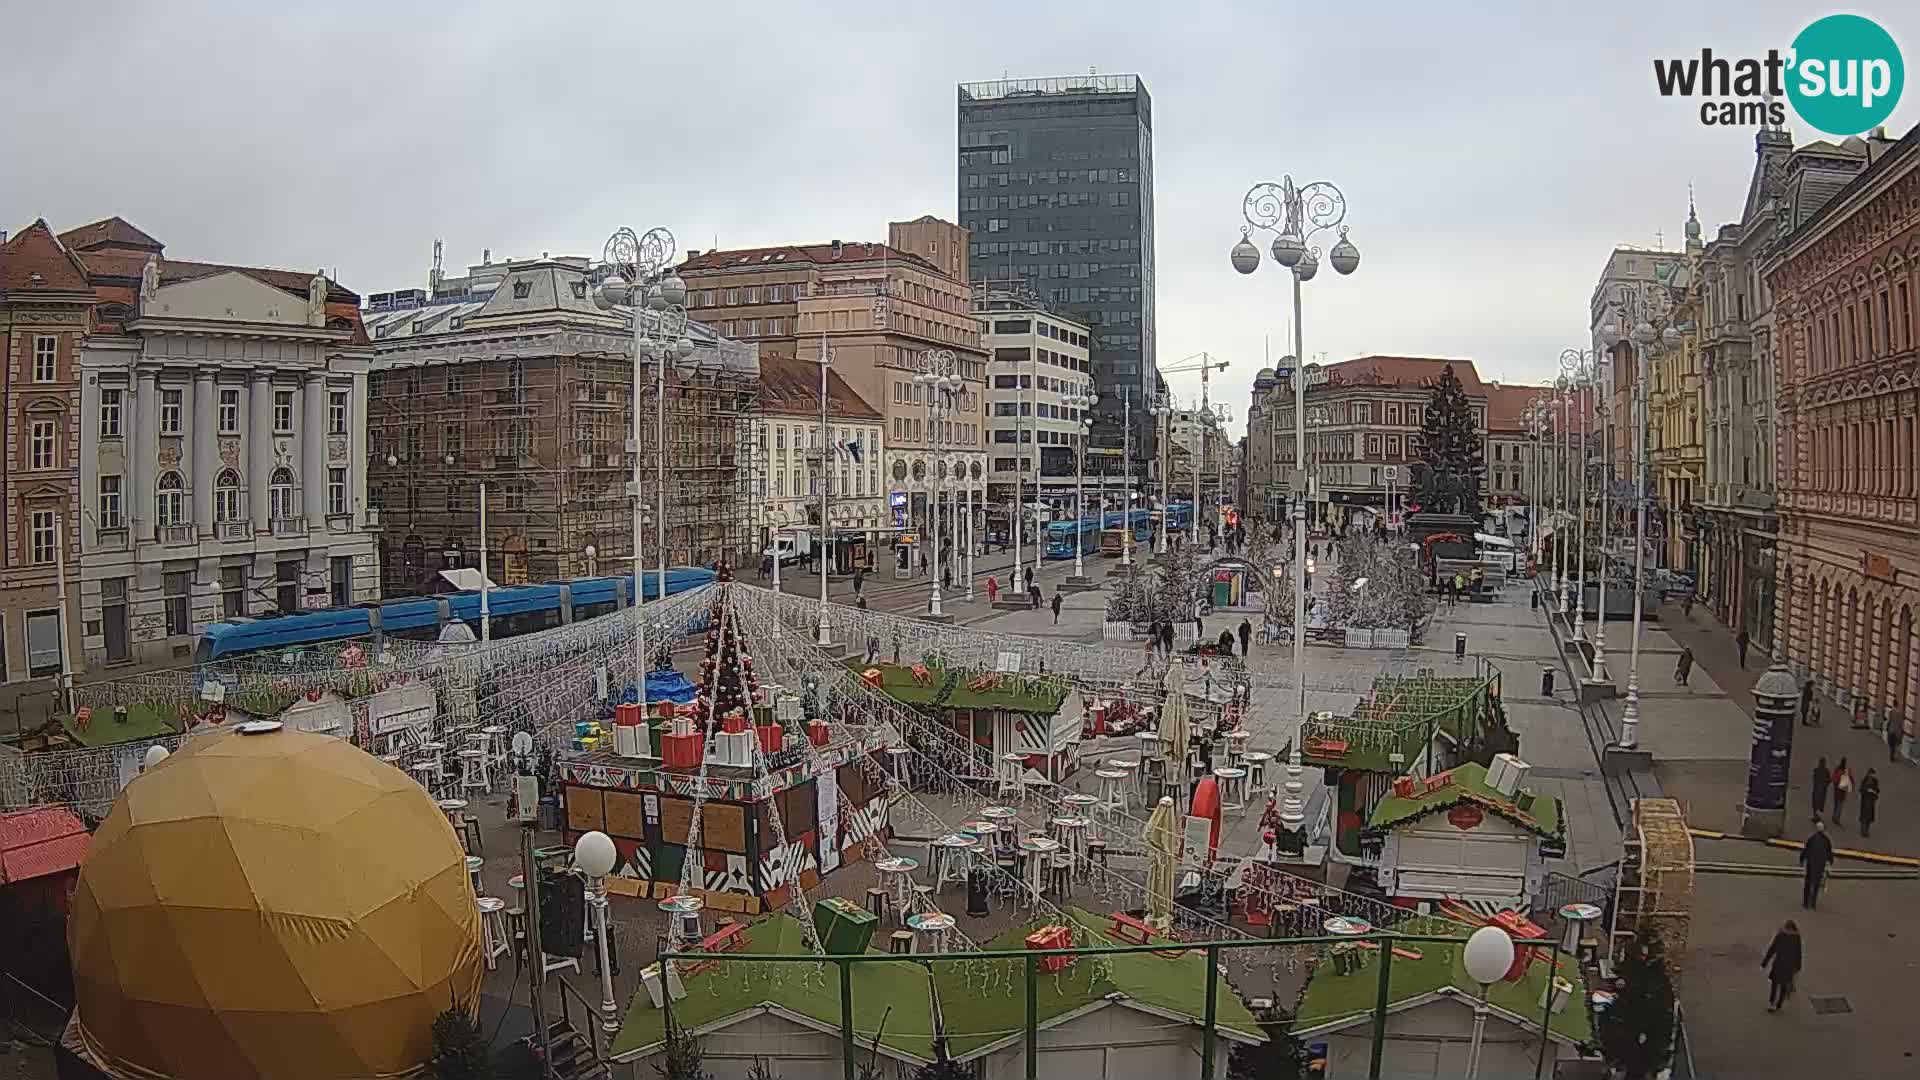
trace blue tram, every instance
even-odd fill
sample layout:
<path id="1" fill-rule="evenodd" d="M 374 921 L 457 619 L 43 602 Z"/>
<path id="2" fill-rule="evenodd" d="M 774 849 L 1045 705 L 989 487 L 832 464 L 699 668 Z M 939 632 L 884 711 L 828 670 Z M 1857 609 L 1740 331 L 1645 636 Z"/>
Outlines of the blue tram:
<path id="1" fill-rule="evenodd" d="M 1095 517 L 1078 520 L 1056 521 L 1047 525 L 1045 555 L 1049 559 L 1066 559 L 1075 557 L 1076 552 L 1083 555 L 1096 553 L 1099 545 L 1100 523 Z"/>
<path id="2" fill-rule="evenodd" d="M 196 664 L 253 652 L 280 650 L 331 641 L 372 638 L 377 646 L 383 636 L 429 641 L 436 640 L 442 628 L 454 619 L 476 624 L 480 616 L 480 592 L 468 591 L 429 596 L 399 598 L 357 606 L 213 623 L 202 633 L 195 651 Z M 633 604 L 632 574 L 490 589 L 487 609 L 495 639 L 530 633 L 599 616 Z M 702 567 L 668 568 L 666 593 L 677 594 L 713 582 L 716 571 Z M 644 574 L 645 599 L 656 599 L 659 589 L 657 571 Z"/>

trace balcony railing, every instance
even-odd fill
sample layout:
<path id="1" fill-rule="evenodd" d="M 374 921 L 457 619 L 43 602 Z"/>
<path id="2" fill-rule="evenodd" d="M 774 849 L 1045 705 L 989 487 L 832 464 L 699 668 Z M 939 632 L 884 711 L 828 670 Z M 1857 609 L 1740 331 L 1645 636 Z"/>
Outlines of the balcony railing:
<path id="1" fill-rule="evenodd" d="M 127 550 L 129 543 L 129 531 L 125 525 L 102 527 L 97 530 L 96 546 L 98 550 L 107 551 L 122 551 Z"/>
<path id="2" fill-rule="evenodd" d="M 303 517 L 293 517 L 289 518 L 274 518 L 271 523 L 272 532 L 275 537 L 295 537 L 306 536 L 308 529 L 307 523 Z"/>
<path id="3" fill-rule="evenodd" d="M 252 531 L 250 521 L 240 520 L 238 521 L 224 521 L 216 523 L 216 538 L 221 542 L 242 541 L 250 538 Z"/>
<path id="4" fill-rule="evenodd" d="M 191 524 L 159 525 L 156 531 L 158 542 L 167 545 L 190 545 L 197 542 L 197 534 L 195 526 Z"/>

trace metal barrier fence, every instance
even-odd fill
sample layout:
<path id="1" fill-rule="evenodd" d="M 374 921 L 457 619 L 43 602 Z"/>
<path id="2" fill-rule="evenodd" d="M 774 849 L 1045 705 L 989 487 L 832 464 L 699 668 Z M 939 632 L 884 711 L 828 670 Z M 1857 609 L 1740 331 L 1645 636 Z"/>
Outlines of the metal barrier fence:
<path id="1" fill-rule="evenodd" d="M 855 1030 L 852 969 L 862 964 L 909 964 L 929 969 L 944 964 L 1019 963 L 1024 970 L 1024 1077 L 1037 1080 L 1039 1049 L 1038 985 L 1043 963 L 1049 957 L 1085 958 L 1152 953 L 1165 954 L 1170 946 L 1159 944 L 1016 950 L 994 950 L 912 955 L 874 954 L 847 955 L 706 953 L 663 951 L 661 962 L 803 964 L 836 975 L 839 1001 L 839 1039 L 844 1080 L 856 1080 L 858 1044 Z M 1205 954 L 1207 974 L 1202 1022 L 1199 1078 L 1210 1080 L 1215 1074 L 1218 1040 L 1218 1011 L 1222 956 L 1232 950 L 1293 948 L 1369 942 L 1380 959 L 1373 1006 L 1367 1010 L 1373 1021 L 1368 1078 L 1378 1080 L 1382 1076 L 1394 946 L 1416 944 L 1466 946 L 1466 936 L 1376 932 L 1357 935 L 1332 935 L 1212 941 L 1181 946 L 1184 951 L 1201 951 Z M 672 993 L 662 994 L 666 1033 L 675 1034 Z M 1538 947 L 1541 942 L 1514 938 L 1515 948 Z M 1550 1032 L 1543 1023 L 1540 1037 L 1544 1045 Z"/>

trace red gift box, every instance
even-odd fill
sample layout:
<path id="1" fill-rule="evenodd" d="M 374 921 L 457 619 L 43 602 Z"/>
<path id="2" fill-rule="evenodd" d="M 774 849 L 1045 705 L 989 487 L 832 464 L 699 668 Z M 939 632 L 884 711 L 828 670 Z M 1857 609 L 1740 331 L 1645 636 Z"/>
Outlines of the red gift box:
<path id="1" fill-rule="evenodd" d="M 1415 781 L 1413 777 L 1403 775 L 1395 778 L 1392 786 L 1393 794 L 1397 797 L 1404 799 L 1411 799 L 1415 793 Z"/>
<path id="2" fill-rule="evenodd" d="M 747 731 L 747 719 L 744 714 L 736 710 L 728 713 L 722 717 L 722 731 L 729 734 L 738 734 Z"/>
<path id="3" fill-rule="evenodd" d="M 659 718 L 666 719 L 671 719 L 675 714 L 675 703 L 670 700 L 662 700 L 654 704 Z"/>
<path id="4" fill-rule="evenodd" d="M 776 723 L 760 726 L 755 728 L 763 754 L 772 754 L 782 749 L 784 742 L 784 730 L 782 726 Z"/>
<path id="5" fill-rule="evenodd" d="M 639 704 L 621 704 L 616 707 L 615 714 L 615 725 L 624 727 L 639 726 L 643 721 L 643 712 Z"/>
<path id="6" fill-rule="evenodd" d="M 1071 948 L 1072 936 L 1069 928 L 1062 926 L 1045 926 L 1027 935 L 1025 941 L 1027 948 L 1033 950 Z M 1054 955 L 1039 958 L 1038 967 L 1041 972 L 1056 973 L 1065 969 L 1072 962 L 1072 956 Z"/>
<path id="7" fill-rule="evenodd" d="M 662 757 L 665 765 L 670 768 L 698 768 L 701 761 L 703 745 L 703 737 L 697 734 L 667 734 L 662 737 L 661 746 Z"/>
<path id="8" fill-rule="evenodd" d="M 812 720 L 807 722 L 807 732 L 809 740 L 817 747 L 824 747 L 828 745 L 830 737 L 828 725 L 822 720 Z"/>
<path id="9" fill-rule="evenodd" d="M 1546 931 L 1523 915 L 1512 911 L 1501 911 L 1488 920 L 1490 925 L 1506 931 L 1515 939 L 1529 940 L 1544 939 L 1547 935 Z M 1505 981 L 1517 982 L 1525 976 L 1530 965 L 1538 956 L 1538 949 L 1521 946 L 1515 948 L 1513 963 L 1505 976 Z"/>

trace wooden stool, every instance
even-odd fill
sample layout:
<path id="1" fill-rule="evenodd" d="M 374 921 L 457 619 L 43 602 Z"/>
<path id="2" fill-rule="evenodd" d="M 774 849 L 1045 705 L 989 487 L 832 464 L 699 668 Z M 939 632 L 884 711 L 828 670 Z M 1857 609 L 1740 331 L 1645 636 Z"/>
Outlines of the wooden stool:
<path id="1" fill-rule="evenodd" d="M 1051 855 L 1048 878 L 1048 889 L 1056 899 L 1065 899 L 1071 896 L 1073 879 L 1076 861 L 1071 851 L 1064 848 Z"/>
<path id="2" fill-rule="evenodd" d="M 889 952 L 893 955 L 909 955 L 913 952 L 914 936 L 913 932 L 909 930 L 895 930 L 890 934 L 889 943 Z"/>
<path id="3" fill-rule="evenodd" d="M 486 750 L 477 748 L 467 748 L 457 753 L 462 766 L 461 791 L 488 792 L 491 787 Z"/>
<path id="4" fill-rule="evenodd" d="M 933 902 L 932 895 L 934 891 L 933 886 L 924 884 L 915 884 L 913 888 L 913 898 L 914 902 L 912 911 L 924 911 L 935 910 L 938 906 Z M 912 912 L 901 912 L 901 916 L 903 919 Z"/>
<path id="5" fill-rule="evenodd" d="M 1096 839 L 1088 842 L 1087 849 L 1087 855 L 1090 865 L 1096 865 L 1104 870 L 1107 866 L 1108 860 L 1108 847 L 1106 841 Z"/>
<path id="6" fill-rule="evenodd" d="M 509 939 L 513 948 L 513 956 L 517 969 L 525 960 L 525 913 L 523 908 L 515 906 L 506 910 L 507 924 Z"/>
<path id="7" fill-rule="evenodd" d="M 1215 767 L 1213 774 L 1220 788 L 1220 806 L 1222 810 L 1243 810 L 1246 806 L 1245 780 L 1247 775 L 1246 769 L 1230 766 Z"/>
<path id="8" fill-rule="evenodd" d="M 496 897 L 482 896 L 476 899 L 483 935 L 483 957 L 489 971 L 497 967 L 497 957 L 511 948 L 511 940 L 504 918 L 505 902 Z"/>
<path id="9" fill-rule="evenodd" d="M 869 887 L 866 891 L 866 908 L 876 919 L 882 922 L 888 921 L 892 904 L 892 896 L 888 889 L 881 887 Z"/>
<path id="10" fill-rule="evenodd" d="M 484 865 L 484 859 L 478 856 L 466 856 L 465 864 L 472 888 L 476 896 L 482 895 L 483 891 L 481 880 L 481 870 Z"/>

